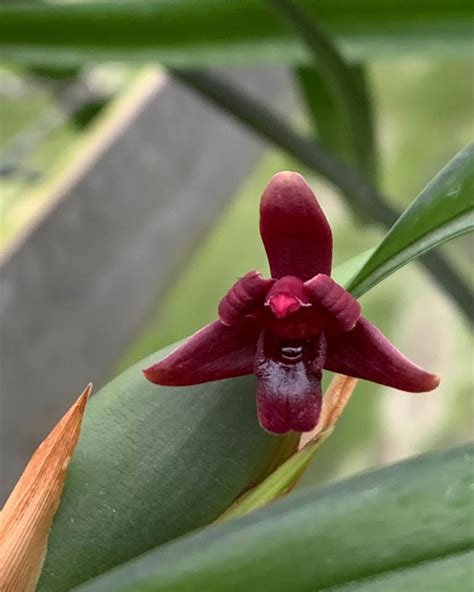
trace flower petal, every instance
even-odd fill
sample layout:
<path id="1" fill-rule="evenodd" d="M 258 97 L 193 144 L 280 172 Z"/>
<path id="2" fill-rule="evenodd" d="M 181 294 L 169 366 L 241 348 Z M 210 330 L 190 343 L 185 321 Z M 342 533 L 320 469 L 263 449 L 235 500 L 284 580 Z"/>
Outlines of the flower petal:
<path id="1" fill-rule="evenodd" d="M 292 172 L 283 172 L 275 175 L 270 181 L 263 194 L 260 207 L 260 231 L 269 261 L 272 277 L 279 278 L 288 275 L 296 276 L 303 280 L 308 280 L 320 272 L 330 276 L 332 256 L 332 234 L 328 222 L 311 189 L 302 176 Z"/>
<path id="2" fill-rule="evenodd" d="M 321 377 L 323 363 L 325 358 L 325 338 L 321 335 L 313 340 L 283 342 L 269 332 L 264 330 L 259 339 L 255 361 L 255 371 L 257 378 L 257 397 L 258 415 L 261 426 L 268 431 L 274 433 L 284 433 L 291 431 L 303 432 L 312 430 L 317 424 L 322 407 Z"/>
<path id="3" fill-rule="evenodd" d="M 222 299 L 219 305 L 218 311 L 221 322 L 229 326 L 237 324 L 243 317 L 259 305 L 264 303 L 265 297 L 275 282 L 273 279 L 265 279 L 260 272 L 254 271 L 248 273 L 234 284 Z"/>
<path id="4" fill-rule="evenodd" d="M 432 390 L 438 386 L 440 378 L 430 373 L 413 363 L 394 347 L 386 337 L 372 324 L 362 317 L 352 331 L 334 336 L 327 335 L 328 346 L 325 368 L 331 371 L 367 380 L 409 392 L 423 392 Z"/>
<path id="5" fill-rule="evenodd" d="M 218 320 L 206 326 L 191 337 L 167 357 L 144 371 L 146 378 L 153 383 L 168 386 L 180 386 L 191 385 L 249 374 L 253 373 L 253 367 L 257 341 L 261 329 L 250 323 L 244 323 L 236 327 L 229 327 L 224 325 Z"/>
<path id="6" fill-rule="evenodd" d="M 319 274 L 303 284 L 309 297 L 310 296 L 312 303 L 320 307 L 329 316 L 329 322 L 333 325 L 335 329 L 342 331 L 349 331 L 353 329 L 361 314 L 361 307 L 355 298 L 341 286 L 328 276 L 323 274 Z"/>

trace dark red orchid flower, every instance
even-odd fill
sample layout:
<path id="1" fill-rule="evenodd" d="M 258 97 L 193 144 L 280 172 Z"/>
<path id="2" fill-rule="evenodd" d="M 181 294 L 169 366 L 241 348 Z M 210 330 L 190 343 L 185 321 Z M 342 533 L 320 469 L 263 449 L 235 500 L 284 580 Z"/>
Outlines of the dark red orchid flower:
<path id="1" fill-rule="evenodd" d="M 312 430 L 318 422 L 322 403 L 321 378 L 323 369 L 371 381 L 410 392 L 432 391 L 438 384 L 439 378 L 414 364 L 396 349 L 379 330 L 362 316 L 360 306 L 350 293 L 331 279 L 332 233 L 326 218 L 309 186 L 301 175 L 291 172 L 282 172 L 273 177 L 264 192 L 260 207 L 260 231 L 269 261 L 272 278 L 266 279 L 258 272 L 249 272 L 230 289 L 219 305 L 219 319 L 200 330 L 166 358 L 144 371 L 146 377 L 153 383 L 170 386 L 184 386 L 255 373 L 257 380 L 258 417 L 262 427 L 272 433 L 301 432 Z"/>

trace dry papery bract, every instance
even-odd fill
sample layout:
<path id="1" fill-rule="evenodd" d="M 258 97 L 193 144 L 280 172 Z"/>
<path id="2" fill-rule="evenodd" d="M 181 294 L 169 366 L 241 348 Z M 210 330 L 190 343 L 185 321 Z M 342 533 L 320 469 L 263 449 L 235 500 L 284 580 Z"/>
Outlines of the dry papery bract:
<path id="1" fill-rule="evenodd" d="M 92 388 L 90 383 L 74 404 L 40 445 L 33 455 L 0 514 L 0 592 L 33 592 L 36 587 L 41 571 L 52 521 L 58 507 L 69 463 L 79 438 L 84 411 Z"/>

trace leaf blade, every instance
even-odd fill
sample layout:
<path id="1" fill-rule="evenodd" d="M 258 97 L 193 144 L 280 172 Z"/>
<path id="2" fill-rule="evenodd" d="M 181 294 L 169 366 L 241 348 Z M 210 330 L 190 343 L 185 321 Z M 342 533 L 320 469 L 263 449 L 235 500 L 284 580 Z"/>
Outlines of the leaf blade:
<path id="1" fill-rule="evenodd" d="M 320 20 L 307 13 L 300 5 L 292 0 L 269 0 L 287 19 L 294 27 L 305 44 L 315 66 L 321 75 L 333 100 L 333 109 L 337 110 L 337 120 L 342 120 L 340 124 L 345 128 L 351 150 L 351 158 L 350 162 L 370 179 L 375 178 L 376 149 L 372 123 L 372 108 L 366 83 L 361 70 L 352 68 L 321 24 Z M 310 93 L 306 92 L 306 96 L 310 99 Z M 316 84 L 320 86 L 319 81 L 315 80 Z M 313 107 L 312 112 L 318 112 Z"/>
<path id="2" fill-rule="evenodd" d="M 51 531 L 46 559 L 38 590 L 53 592 L 68 589 L 159 544 L 213 521 L 249 486 L 260 478 L 260 472 L 285 443 L 285 438 L 270 436 L 258 426 L 255 405 L 255 379 L 251 377 L 223 381 L 187 388 L 162 388 L 147 382 L 140 370 L 166 354 L 168 348 L 134 366 L 115 379 L 92 398 L 83 427 L 82 437 L 72 461 L 62 500 Z"/>
<path id="3" fill-rule="evenodd" d="M 469 590 L 474 579 L 474 551 L 467 552 L 453 555 L 439 560 L 424 562 L 419 565 L 369 578 L 358 583 L 332 587 L 327 592 L 353 592 L 357 591 L 370 592 L 400 592 L 400 590 L 417 590 L 428 589 L 432 592 L 457 592 L 461 590 Z"/>
<path id="4" fill-rule="evenodd" d="M 442 452 L 432 453 L 372 472 L 323 489 L 300 492 L 250 515 L 205 529 L 153 551 L 81 587 L 78 592 L 97 592 L 109 589 L 118 592 L 182 592 L 193 589 L 224 592 L 234 592 L 244 589 L 257 589 L 261 592 L 291 590 L 301 592 L 335 586 L 438 559 L 474 549 L 474 539 L 471 527 L 466 520 L 466 512 L 473 504 L 473 474 L 474 447 L 471 445 Z"/>
<path id="5" fill-rule="evenodd" d="M 422 254 L 445 242 L 472 230 L 474 226 L 474 205 L 473 201 L 474 189 L 474 144 L 471 144 L 455 156 L 423 190 L 397 221 L 368 260 L 349 283 L 348 288 L 356 297 L 360 296 L 401 267 Z"/>
<path id="6" fill-rule="evenodd" d="M 365 68 L 360 65 L 350 65 L 350 72 L 359 91 L 359 110 L 363 115 L 364 122 L 361 122 L 364 128 L 363 143 L 366 147 L 364 158 L 359 158 L 358 149 L 353 140 L 348 134 L 344 119 L 340 117 L 340 110 L 331 88 L 317 67 L 302 65 L 297 68 L 294 75 L 299 89 L 299 93 L 303 99 L 314 130 L 320 141 L 349 165 L 357 167 L 358 161 L 361 169 L 372 181 L 376 176 L 377 164 L 373 113 Z"/>
<path id="7" fill-rule="evenodd" d="M 231 2 L 176 0 L 172 2 L 124 0 L 120 2 L 36 3 L 15 3 L 0 6 L 1 39 L 0 52 L 3 59 L 26 63 L 77 65 L 90 60 L 158 61 L 178 67 L 217 64 L 255 63 L 257 61 L 294 63 L 304 61 L 305 53 L 299 42 L 269 8 L 257 0 L 242 0 Z M 435 1 L 419 5 L 402 0 L 392 0 L 381 5 L 374 0 L 359 0 L 357 12 L 345 1 L 318 0 L 303 0 L 302 4 L 315 18 L 319 17 L 348 56 L 357 62 L 373 56 L 414 54 L 429 55 L 464 54 L 471 51 L 471 25 L 472 8 L 467 0 Z M 380 30 L 384 30 L 383 43 L 380 39 Z M 225 30 L 225 44 L 221 39 Z"/>

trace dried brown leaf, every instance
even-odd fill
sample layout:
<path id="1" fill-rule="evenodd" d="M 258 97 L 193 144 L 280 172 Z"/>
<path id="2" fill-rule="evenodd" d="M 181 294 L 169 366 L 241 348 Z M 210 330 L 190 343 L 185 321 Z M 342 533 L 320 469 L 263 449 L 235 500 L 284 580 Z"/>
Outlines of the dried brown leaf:
<path id="1" fill-rule="evenodd" d="M 18 482 L 7 501 L 0 515 L 0 592 L 34 592 L 40 574 L 47 546 L 47 541 L 52 520 L 59 504 L 68 465 L 79 437 L 83 416 L 92 385 L 89 384 L 74 404 L 34 453 Z"/>

